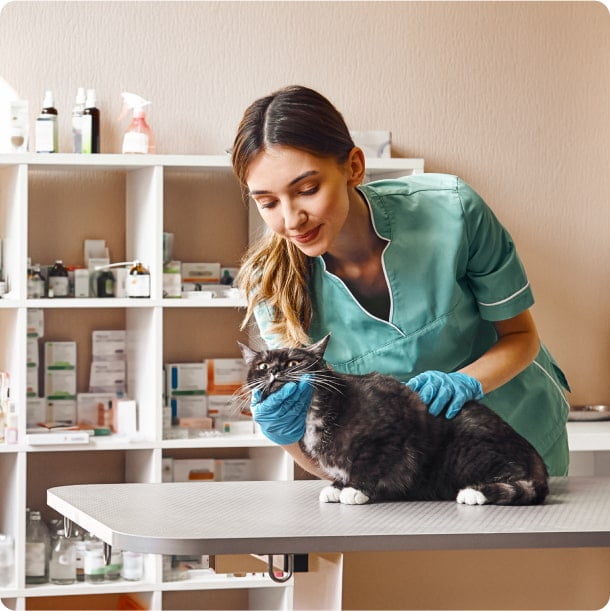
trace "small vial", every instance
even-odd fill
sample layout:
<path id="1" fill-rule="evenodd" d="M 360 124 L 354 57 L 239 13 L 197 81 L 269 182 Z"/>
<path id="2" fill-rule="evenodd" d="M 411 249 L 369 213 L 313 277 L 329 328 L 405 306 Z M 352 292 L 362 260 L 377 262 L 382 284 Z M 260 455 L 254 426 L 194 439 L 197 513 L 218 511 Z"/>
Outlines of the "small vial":
<path id="1" fill-rule="evenodd" d="M 84 581 L 90 583 L 99 583 L 104 582 L 106 568 L 102 543 L 97 541 L 90 544 L 85 552 L 84 567 Z"/>
<path id="2" fill-rule="evenodd" d="M 142 553 L 123 551 L 122 555 L 123 565 L 121 571 L 121 575 L 125 580 L 134 581 L 141 580 L 143 577 L 143 568 L 144 558 Z"/>
<path id="3" fill-rule="evenodd" d="M 111 581 L 117 580 L 121 577 L 122 561 L 122 554 L 120 550 L 112 549 L 111 553 L 110 564 L 106 565 L 105 575 L 105 579 Z"/>

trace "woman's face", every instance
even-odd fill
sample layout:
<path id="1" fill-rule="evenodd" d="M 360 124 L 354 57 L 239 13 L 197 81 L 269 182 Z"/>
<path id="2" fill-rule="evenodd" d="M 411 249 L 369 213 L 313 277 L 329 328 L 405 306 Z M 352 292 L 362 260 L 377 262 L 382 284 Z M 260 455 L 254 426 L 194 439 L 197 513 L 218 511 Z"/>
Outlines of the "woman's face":
<path id="1" fill-rule="evenodd" d="M 340 166 L 334 158 L 321 158 L 301 150 L 284 146 L 273 146 L 259 153 L 249 164 L 246 180 L 250 192 L 266 225 L 276 233 L 290 241 L 306 255 L 314 257 L 330 251 L 346 220 L 349 209 L 350 187 L 354 185 L 349 161 Z"/>

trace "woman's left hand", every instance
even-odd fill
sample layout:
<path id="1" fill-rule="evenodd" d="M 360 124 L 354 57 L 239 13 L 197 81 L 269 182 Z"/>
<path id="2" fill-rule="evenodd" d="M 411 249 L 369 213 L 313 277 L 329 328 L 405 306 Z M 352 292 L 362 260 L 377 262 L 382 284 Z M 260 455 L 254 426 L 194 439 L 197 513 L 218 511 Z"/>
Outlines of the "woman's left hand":
<path id="1" fill-rule="evenodd" d="M 483 398 L 483 390 L 480 382 L 474 378 L 460 372 L 446 373 L 438 371 L 428 370 L 410 379 L 406 384 L 413 390 L 419 394 L 423 402 L 429 405 L 429 412 L 436 417 L 446 408 L 445 417 L 451 419 L 461 410 L 465 403 L 471 400 L 477 400 Z"/>

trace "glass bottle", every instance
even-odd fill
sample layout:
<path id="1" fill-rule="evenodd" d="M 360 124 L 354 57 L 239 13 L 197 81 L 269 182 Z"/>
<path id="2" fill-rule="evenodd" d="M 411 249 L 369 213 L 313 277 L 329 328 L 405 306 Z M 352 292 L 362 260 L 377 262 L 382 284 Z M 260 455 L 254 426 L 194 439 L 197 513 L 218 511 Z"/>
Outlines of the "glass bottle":
<path id="1" fill-rule="evenodd" d="M 40 511 L 34 510 L 29 511 L 29 518 L 26 530 L 26 542 L 25 551 L 26 559 L 25 578 L 27 584 L 38 584 L 48 582 L 49 570 L 49 554 L 50 546 L 49 533 L 46 525 L 42 520 Z"/>
<path id="2" fill-rule="evenodd" d="M 56 260 L 48 275 L 49 296 L 58 297 L 69 297 L 69 282 L 68 271 L 64 266 L 62 260 Z"/>
<path id="3" fill-rule="evenodd" d="M 127 297 L 142 298 L 150 297 L 150 274 L 147 268 L 139 261 L 134 261 L 133 265 L 129 270 L 127 281 Z"/>
<path id="4" fill-rule="evenodd" d="M 66 537 L 64 529 L 58 529 L 57 536 L 51 554 L 49 569 L 49 576 L 51 583 L 58 584 L 70 584 L 76 582 L 76 552 L 74 543 L 70 538 Z"/>
<path id="5" fill-rule="evenodd" d="M 14 542 L 12 536 L 7 534 L 0 534 L 0 587 L 7 587 L 13 581 L 14 565 Z"/>
<path id="6" fill-rule="evenodd" d="M 27 290 L 27 298 L 43 298 L 45 295 L 45 281 L 41 273 L 40 264 L 35 264 L 28 269 Z"/>
<path id="7" fill-rule="evenodd" d="M 98 539 L 96 538 L 88 542 L 84 562 L 84 581 L 90 583 L 99 583 L 104 581 L 106 568 L 104 556 L 103 543 Z"/>
<path id="8" fill-rule="evenodd" d="M 122 563 L 122 555 L 121 550 L 115 549 L 113 548 L 111 551 L 110 562 L 105 568 L 105 580 L 117 580 L 121 577 Z"/>
<path id="9" fill-rule="evenodd" d="M 121 572 L 123 579 L 130 581 L 135 581 L 143 579 L 144 567 L 144 558 L 143 553 L 127 551 L 122 551 L 122 560 L 123 564 Z"/>
<path id="10" fill-rule="evenodd" d="M 96 279 L 97 297 L 104 298 L 110 297 L 114 297 L 115 293 L 115 281 L 114 274 L 109 270 L 105 270 L 100 272 Z"/>

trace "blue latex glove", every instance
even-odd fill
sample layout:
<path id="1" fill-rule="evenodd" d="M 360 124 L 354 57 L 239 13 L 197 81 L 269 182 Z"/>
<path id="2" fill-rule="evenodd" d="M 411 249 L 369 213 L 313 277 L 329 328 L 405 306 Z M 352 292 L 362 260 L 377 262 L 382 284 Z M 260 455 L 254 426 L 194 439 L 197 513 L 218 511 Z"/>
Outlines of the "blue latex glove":
<path id="1" fill-rule="evenodd" d="M 439 371 L 430 370 L 422 373 L 410 379 L 406 384 L 413 390 L 419 394 L 424 403 L 428 404 L 430 413 L 436 417 L 446 408 L 445 416 L 449 419 L 454 418 L 468 400 L 480 400 L 483 396 L 483 390 L 479 381 L 465 374 L 457 372 L 447 374 Z"/>
<path id="2" fill-rule="evenodd" d="M 306 414 L 312 398 L 313 390 L 309 375 L 305 375 L 298 383 L 290 382 L 261 401 L 261 390 L 252 391 L 251 410 L 254 421 L 259 424 L 264 435 L 273 442 L 280 445 L 287 445 L 298 441 L 304 436 L 305 428 Z"/>

